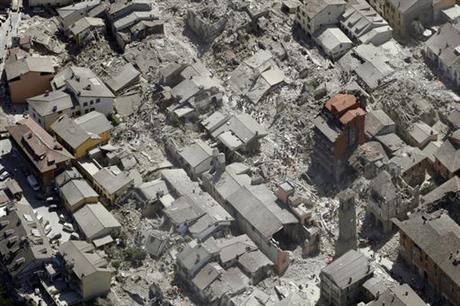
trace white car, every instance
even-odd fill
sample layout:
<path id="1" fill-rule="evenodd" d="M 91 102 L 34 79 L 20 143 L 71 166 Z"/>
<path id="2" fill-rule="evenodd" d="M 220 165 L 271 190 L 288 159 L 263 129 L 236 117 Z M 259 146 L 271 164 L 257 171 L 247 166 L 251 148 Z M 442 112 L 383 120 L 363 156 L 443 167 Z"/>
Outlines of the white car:
<path id="1" fill-rule="evenodd" d="M 63 230 L 69 232 L 74 232 L 74 228 L 72 224 L 70 223 L 64 223 L 63 226 Z"/>
<path id="2" fill-rule="evenodd" d="M 48 235 L 51 231 L 52 230 L 51 225 L 49 225 L 49 224 L 45 226 L 44 229 L 45 235 Z"/>
<path id="3" fill-rule="evenodd" d="M 40 188 L 40 186 L 37 180 L 33 175 L 29 175 L 28 177 L 27 175 L 27 181 L 31 187 L 32 187 L 34 191 L 38 191 Z"/>
<path id="4" fill-rule="evenodd" d="M 9 173 L 6 171 L 4 171 L 4 172 L 0 174 L 0 181 L 3 181 L 9 177 Z"/>

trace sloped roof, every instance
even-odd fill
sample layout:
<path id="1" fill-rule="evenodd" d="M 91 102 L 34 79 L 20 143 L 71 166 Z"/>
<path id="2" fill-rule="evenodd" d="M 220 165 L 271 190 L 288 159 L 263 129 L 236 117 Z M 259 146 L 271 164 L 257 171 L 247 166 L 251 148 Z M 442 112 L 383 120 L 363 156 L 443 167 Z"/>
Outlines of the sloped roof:
<path id="1" fill-rule="evenodd" d="M 96 254 L 94 246 L 85 241 L 70 240 L 60 245 L 59 252 L 63 257 L 64 259 L 70 265 L 73 272 L 78 279 L 84 279 L 85 277 L 97 272 L 102 272 L 111 273 L 111 271 L 107 268 L 108 262 L 97 253 Z"/>
<path id="2" fill-rule="evenodd" d="M 15 78 L 30 72 L 54 73 L 54 69 L 53 64 L 50 57 L 37 57 L 30 56 L 14 61 L 10 61 L 6 62 L 5 66 L 5 70 L 6 76 L 8 81 Z"/>
<path id="3" fill-rule="evenodd" d="M 327 275 L 339 288 L 343 289 L 351 286 L 355 283 L 366 278 L 371 276 L 373 272 L 373 268 L 371 267 L 369 259 L 361 253 L 355 250 L 351 250 L 346 253 L 325 267 L 320 273 Z"/>
<path id="4" fill-rule="evenodd" d="M 107 229 L 117 229 L 121 228 L 121 225 L 115 217 L 100 203 L 94 204 L 87 204 L 74 213 L 73 216 L 79 227 L 88 239 L 92 240 L 100 237 L 101 233 Z"/>
<path id="5" fill-rule="evenodd" d="M 45 116 L 62 111 L 67 109 L 71 109 L 74 105 L 73 101 L 70 95 L 62 90 L 57 90 L 59 91 L 54 91 L 30 98 L 27 99 L 27 103 L 32 106 L 35 111 L 41 116 Z"/>

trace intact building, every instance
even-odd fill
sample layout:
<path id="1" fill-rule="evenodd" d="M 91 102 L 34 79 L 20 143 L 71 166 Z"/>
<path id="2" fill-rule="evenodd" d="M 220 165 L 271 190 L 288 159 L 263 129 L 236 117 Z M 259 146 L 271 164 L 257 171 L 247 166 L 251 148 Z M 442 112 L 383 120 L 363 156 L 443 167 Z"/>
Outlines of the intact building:
<path id="1" fill-rule="evenodd" d="M 12 141 L 27 162 L 28 161 L 33 174 L 34 174 L 43 186 L 48 187 L 52 185 L 57 174 L 69 165 L 73 157 L 69 152 L 41 127 L 29 117 L 20 121 L 15 125 L 8 129 Z"/>
<path id="2" fill-rule="evenodd" d="M 373 276 L 373 268 L 371 267 L 369 259 L 367 258 L 361 253 L 355 250 L 350 250 L 327 266 L 323 268 L 320 274 L 321 284 L 320 283 L 321 299 L 330 305 L 337 306 L 345 306 L 357 304 L 361 299 L 361 285 L 367 280 Z"/>
<path id="3" fill-rule="evenodd" d="M 341 16 L 345 12 L 346 2 L 342 0 L 312 0 L 298 6 L 297 11 L 296 19 L 298 23 L 301 27 L 306 33 L 311 35 L 319 29 L 324 26 L 337 25 Z"/>
<path id="4" fill-rule="evenodd" d="M 54 74 L 54 69 L 52 61 L 49 57 L 35 57 L 29 56 L 27 57 L 12 61 L 7 61 L 5 64 L 6 79 L 9 87 L 11 101 L 14 103 L 22 103 L 26 102 L 26 99 L 32 97 L 45 93 L 47 90 L 51 90 L 50 82 Z"/>
<path id="5" fill-rule="evenodd" d="M 62 143 L 77 159 L 87 155 L 88 151 L 100 145 L 108 143 L 112 126 L 104 114 L 94 111 L 72 120 L 67 114 L 60 117 L 51 125 L 51 129 L 58 139 L 60 143 Z"/>
<path id="6" fill-rule="evenodd" d="M 80 296 L 80 302 L 88 301 L 98 297 L 106 295 L 110 289 L 112 275 L 112 271 L 108 269 L 108 262 L 97 253 L 96 254 L 94 246 L 84 241 L 70 240 L 60 245 L 59 254 L 65 263 L 68 269 L 66 277 L 67 282 L 71 288 L 75 289 Z"/>
<path id="7" fill-rule="evenodd" d="M 0 255 L 2 266 L 7 272 L 9 277 L 16 283 L 21 283 L 30 279 L 33 273 L 44 269 L 46 263 L 50 263 L 53 257 L 53 253 L 46 235 L 45 235 L 43 226 L 37 218 L 33 209 L 29 204 L 16 203 L 14 205 L 6 207 L 6 214 L 0 217 L 0 235 L 2 238 L 0 241 Z"/>
<path id="8" fill-rule="evenodd" d="M 74 97 L 77 102 L 77 107 L 80 114 L 86 114 L 92 111 L 96 111 L 109 116 L 113 111 L 113 102 L 114 96 L 110 90 L 97 76 L 94 72 L 87 68 L 71 66 L 58 73 L 51 82 L 53 89 L 65 89 Z"/>

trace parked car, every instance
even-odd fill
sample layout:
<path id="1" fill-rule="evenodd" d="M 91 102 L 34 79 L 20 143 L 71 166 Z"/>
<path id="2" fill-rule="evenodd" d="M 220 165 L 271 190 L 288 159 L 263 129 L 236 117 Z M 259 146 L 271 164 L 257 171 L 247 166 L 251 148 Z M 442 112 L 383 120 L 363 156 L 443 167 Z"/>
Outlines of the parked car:
<path id="1" fill-rule="evenodd" d="M 54 204 L 58 204 L 60 202 L 54 197 L 47 197 L 45 201 L 45 204 L 48 205 Z"/>
<path id="2" fill-rule="evenodd" d="M 0 164 L 0 173 L 2 173 L 7 170 L 5 168 L 4 166 Z"/>
<path id="3" fill-rule="evenodd" d="M 52 227 L 51 229 L 51 225 L 46 225 L 44 228 L 45 235 L 48 235 L 51 231 Z"/>
<path id="4" fill-rule="evenodd" d="M 57 211 L 58 210 L 58 206 L 55 204 L 53 204 L 49 206 L 48 209 L 49 212 Z"/>
<path id="5" fill-rule="evenodd" d="M 78 233 L 74 232 L 70 235 L 69 239 L 72 240 L 80 240 L 80 235 Z"/>
<path id="6" fill-rule="evenodd" d="M 33 175 L 29 175 L 28 177 L 27 175 L 27 180 L 29 184 L 32 188 L 34 191 L 38 191 L 40 188 L 40 186 L 37 180 Z"/>
<path id="7" fill-rule="evenodd" d="M 5 180 L 10 176 L 8 172 L 6 171 L 5 171 L 1 173 L 0 176 L 0 181 L 4 181 Z"/>
<path id="8" fill-rule="evenodd" d="M 61 223 L 65 223 L 66 221 L 66 219 L 64 215 L 62 214 L 60 214 L 59 217 L 59 222 Z"/>
<path id="9" fill-rule="evenodd" d="M 51 241 L 59 239 L 63 236 L 62 235 L 61 233 L 53 233 L 50 238 Z"/>
<path id="10" fill-rule="evenodd" d="M 69 232 L 74 232 L 74 228 L 72 224 L 70 223 L 64 223 L 63 226 L 63 230 Z"/>

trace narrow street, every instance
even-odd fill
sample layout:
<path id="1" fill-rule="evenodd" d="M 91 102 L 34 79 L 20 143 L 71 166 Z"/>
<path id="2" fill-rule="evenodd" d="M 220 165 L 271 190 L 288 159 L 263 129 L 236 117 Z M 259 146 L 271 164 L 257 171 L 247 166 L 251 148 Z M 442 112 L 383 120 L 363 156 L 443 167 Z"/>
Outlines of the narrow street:
<path id="1" fill-rule="evenodd" d="M 22 13 L 18 10 L 19 11 L 13 11 L 9 10 L 8 17 L 2 25 L 1 23 L 0 30 L 0 59 L 1 57 L 0 66 L 0 76 L 3 72 L 5 59 L 6 50 L 12 46 L 13 37 L 17 35 Z"/>

